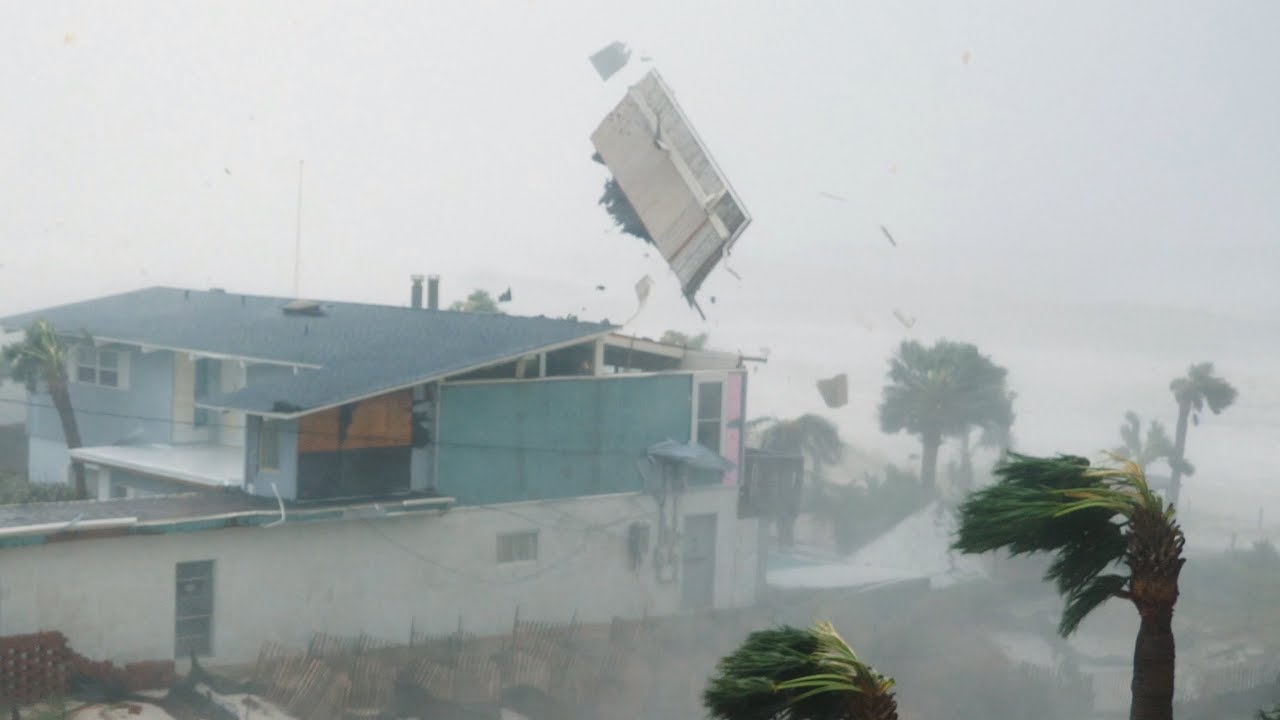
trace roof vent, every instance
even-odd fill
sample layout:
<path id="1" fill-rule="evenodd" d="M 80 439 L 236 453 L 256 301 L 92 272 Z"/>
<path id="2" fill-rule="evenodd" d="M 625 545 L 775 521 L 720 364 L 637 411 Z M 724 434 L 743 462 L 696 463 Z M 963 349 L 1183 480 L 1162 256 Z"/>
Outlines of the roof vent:
<path id="1" fill-rule="evenodd" d="M 289 315 L 322 316 L 325 313 L 320 303 L 316 301 L 298 299 L 290 302 L 282 308 L 284 314 Z"/>

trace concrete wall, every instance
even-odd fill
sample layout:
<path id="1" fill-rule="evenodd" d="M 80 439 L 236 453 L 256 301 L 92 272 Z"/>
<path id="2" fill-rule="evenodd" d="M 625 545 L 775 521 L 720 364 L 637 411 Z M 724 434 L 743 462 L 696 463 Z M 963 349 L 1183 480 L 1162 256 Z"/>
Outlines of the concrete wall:
<path id="1" fill-rule="evenodd" d="M 126 438 L 149 443 L 169 443 L 172 437 L 174 353 L 159 351 L 147 353 L 121 348 L 120 352 L 128 358 L 128 383 L 126 388 L 116 389 L 72 382 L 70 386 L 71 399 L 84 446 L 109 445 Z M 33 481 L 66 481 L 69 460 L 59 418 L 48 393 L 41 392 L 30 396 L 27 423 L 29 442 L 29 475 Z"/>
<path id="2" fill-rule="evenodd" d="M 605 622 L 612 618 L 672 614 L 680 607 L 680 584 L 657 582 L 650 555 L 636 572 L 631 569 L 626 540 L 630 522 L 648 521 L 656 538 L 657 508 L 653 499 L 637 493 L 459 509 L 392 519 L 351 520 L 54 543 L 0 550 L 0 636 L 46 629 L 64 631 L 75 650 L 92 658 L 122 662 L 173 657 L 175 563 L 210 559 L 215 562 L 214 663 L 252 661 L 265 640 L 303 647 L 313 632 L 370 635 L 393 641 L 406 641 L 411 629 L 443 633 L 456 630 L 460 618 L 465 630 L 486 635 L 508 632 L 517 606 L 522 618 L 566 621 L 576 612 L 580 622 Z M 714 486 L 690 490 L 680 504 L 683 514 L 717 512 L 715 606 L 721 608 L 754 604 L 758 558 L 756 521 L 736 519 L 737 489 Z M 497 533 L 531 531 L 539 532 L 537 561 L 503 564 L 496 563 Z"/>

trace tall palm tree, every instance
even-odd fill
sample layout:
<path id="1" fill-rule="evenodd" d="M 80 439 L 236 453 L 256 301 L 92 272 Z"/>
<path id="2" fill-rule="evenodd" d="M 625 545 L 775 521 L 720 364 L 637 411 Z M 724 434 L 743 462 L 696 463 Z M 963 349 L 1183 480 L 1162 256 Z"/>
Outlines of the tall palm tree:
<path id="1" fill-rule="evenodd" d="M 1170 460 L 1172 471 L 1170 497 L 1172 503 L 1177 504 L 1183 476 L 1193 474 L 1195 468 L 1184 459 L 1189 417 L 1198 425 L 1200 413 L 1206 405 L 1216 415 L 1233 403 L 1237 396 L 1237 391 L 1228 381 L 1214 375 L 1213 362 L 1203 362 L 1190 366 L 1187 376 L 1174 379 L 1169 385 L 1178 405 L 1178 415 L 1173 456 Z"/>
<path id="2" fill-rule="evenodd" d="M 1130 720 L 1171 720 L 1174 685 L 1175 644 L 1171 624 L 1178 593 L 1178 579 L 1183 563 L 1184 536 L 1174 517 L 1174 508 L 1149 488 L 1141 467 L 1131 460 L 1113 454 L 1114 466 L 1092 466 L 1085 458 L 1063 455 L 1047 458 L 1011 454 L 995 471 L 999 482 L 969 495 L 961 506 L 955 549 L 965 553 L 983 553 L 1003 548 L 1014 555 L 1042 552 L 1054 555 L 1045 579 L 1054 581 L 1066 601 L 1058 630 L 1064 637 L 1072 633 L 1090 612 L 1114 596 L 1131 601 L 1140 613 L 1140 625 L 1135 644 Z"/>
<path id="3" fill-rule="evenodd" d="M 890 361 L 889 383 L 884 387 L 879 412 L 881 428 L 885 433 L 907 432 L 920 437 L 922 445 L 921 481 L 928 488 L 936 488 L 938 450 L 946 437 L 966 437 L 973 427 L 999 429 L 1006 437 L 1013 420 L 1011 395 L 1006 387 L 1007 370 L 995 364 L 972 344 L 941 340 L 929 348 L 916 341 L 904 341 Z"/>
<path id="4" fill-rule="evenodd" d="M 57 411 L 68 450 L 81 447 L 82 441 L 70 397 L 67 371 L 69 346 L 59 338 L 51 325 L 42 319 L 36 321 L 26 330 L 23 340 L 6 346 L 3 350 L 4 359 L 10 366 L 13 379 L 25 384 L 29 392 L 36 393 L 42 383 L 48 392 Z M 76 494 L 80 498 L 87 498 L 87 487 L 84 467 L 79 461 L 73 460 L 72 467 Z"/>
<path id="5" fill-rule="evenodd" d="M 821 623 L 810 629 L 800 629 L 788 626 L 751 633 L 740 647 L 720 661 L 703 694 L 703 702 L 711 717 L 720 720 L 897 720 L 897 705 L 892 690 L 894 683 L 861 660 L 829 623 Z"/>

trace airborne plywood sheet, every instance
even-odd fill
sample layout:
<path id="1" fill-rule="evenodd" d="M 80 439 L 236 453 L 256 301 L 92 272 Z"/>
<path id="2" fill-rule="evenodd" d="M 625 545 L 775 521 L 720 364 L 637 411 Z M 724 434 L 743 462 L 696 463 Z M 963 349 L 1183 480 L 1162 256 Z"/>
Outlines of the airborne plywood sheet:
<path id="1" fill-rule="evenodd" d="M 658 73 L 652 70 L 632 88 L 592 133 L 592 142 L 658 248 L 680 280 L 684 293 L 691 301 L 701 283 L 750 223 L 750 216 Z"/>

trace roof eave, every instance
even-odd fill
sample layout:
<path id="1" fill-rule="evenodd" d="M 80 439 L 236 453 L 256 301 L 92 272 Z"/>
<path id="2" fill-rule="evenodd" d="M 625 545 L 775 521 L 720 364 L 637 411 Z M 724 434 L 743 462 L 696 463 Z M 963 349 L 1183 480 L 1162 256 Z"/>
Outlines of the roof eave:
<path id="1" fill-rule="evenodd" d="M 196 405 L 205 409 L 232 412 L 240 412 L 276 420 L 293 420 L 306 415 L 317 413 L 428 383 L 443 380 L 480 369 L 517 360 L 528 355 L 549 352 L 587 342 L 599 340 L 615 332 L 620 326 L 609 326 L 596 332 L 580 336 L 570 340 L 524 350 L 518 353 L 438 373 L 419 377 L 409 382 L 383 388 L 356 396 L 348 397 L 338 401 L 294 412 L 275 412 L 249 408 L 203 404 Z"/>

